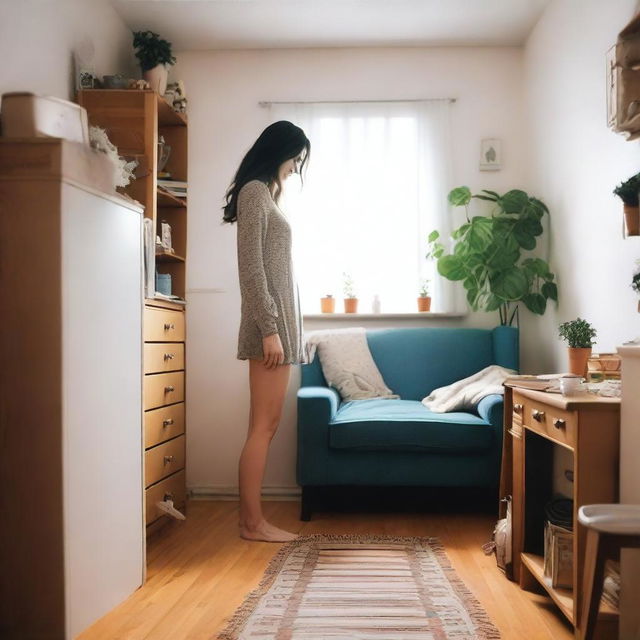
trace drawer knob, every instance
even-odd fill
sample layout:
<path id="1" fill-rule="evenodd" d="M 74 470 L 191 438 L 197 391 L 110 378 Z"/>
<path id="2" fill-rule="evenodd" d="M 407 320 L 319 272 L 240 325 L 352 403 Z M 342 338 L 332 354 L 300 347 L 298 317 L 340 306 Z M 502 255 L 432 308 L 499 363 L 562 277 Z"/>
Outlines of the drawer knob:
<path id="1" fill-rule="evenodd" d="M 165 393 L 169 393 L 174 391 L 175 390 L 174 386 L 171 385 L 164 387 Z"/>
<path id="2" fill-rule="evenodd" d="M 558 429 L 563 429 L 566 425 L 566 421 L 563 419 L 557 418 L 553 420 L 553 426 Z"/>
<path id="3" fill-rule="evenodd" d="M 537 409 L 533 409 L 535 410 L 532 410 L 532 415 L 533 419 L 539 422 L 540 422 L 544 421 L 545 417 L 545 412 Z"/>
<path id="4" fill-rule="evenodd" d="M 521 414 L 523 411 L 523 405 L 519 403 L 517 403 L 513 405 L 513 409 L 514 413 L 519 414 Z"/>
<path id="5" fill-rule="evenodd" d="M 174 424 L 174 420 L 172 419 L 165 419 L 162 424 L 164 428 L 165 427 L 170 426 Z"/>
<path id="6" fill-rule="evenodd" d="M 165 465 L 168 464 L 172 463 L 174 459 L 174 456 L 172 455 L 165 455 L 164 457 L 164 461 Z"/>
<path id="7" fill-rule="evenodd" d="M 174 494 L 171 492 L 166 492 L 164 495 L 163 500 L 165 501 L 169 500 L 173 500 Z"/>
<path id="8" fill-rule="evenodd" d="M 164 356 L 164 361 L 171 360 L 174 358 L 174 354 L 170 353 L 165 353 Z"/>
<path id="9" fill-rule="evenodd" d="M 164 330 L 166 331 L 175 329 L 175 327 L 174 323 L 165 323 L 164 326 Z"/>

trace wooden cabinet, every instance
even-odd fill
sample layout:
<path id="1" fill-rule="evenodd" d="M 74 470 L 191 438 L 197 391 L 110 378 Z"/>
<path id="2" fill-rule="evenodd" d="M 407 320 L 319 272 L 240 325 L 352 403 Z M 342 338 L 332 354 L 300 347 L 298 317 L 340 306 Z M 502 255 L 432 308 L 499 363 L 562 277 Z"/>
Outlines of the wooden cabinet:
<path id="1" fill-rule="evenodd" d="M 144 441 L 146 521 L 148 534 L 153 533 L 171 520 L 154 506 L 160 500 L 172 498 L 175 507 L 182 511 L 186 508 L 185 459 L 186 422 L 185 417 L 186 337 L 186 307 L 187 199 L 175 196 L 158 184 L 158 144 L 161 137 L 171 149 L 164 171 L 174 180 L 187 183 L 188 178 L 187 155 L 188 129 L 185 115 L 176 112 L 153 91 L 125 90 L 88 90 L 78 92 L 78 102 L 87 109 L 90 124 L 103 127 L 122 157 L 138 161 L 137 177 L 124 191 L 145 206 L 145 217 L 153 222 L 153 238 L 161 234 L 161 222 L 170 224 L 173 252 L 156 248 L 152 272 L 171 275 L 172 293 L 181 298 L 180 304 L 161 299 L 149 292 L 145 301 L 143 329 L 144 352 L 143 385 L 145 435 Z"/>
<path id="2" fill-rule="evenodd" d="M 3 487 L 0 493 L 0 637 L 8 639 L 71 639 L 118 604 L 142 584 L 144 571 L 144 536 L 142 446 L 142 245 L 142 208 L 100 188 L 112 168 L 106 157 L 85 145 L 52 138 L 0 140 L 0 288 L 4 298 L 0 336 L 0 467 Z"/>
<path id="3" fill-rule="evenodd" d="M 556 394 L 506 386 L 505 399 L 505 424 L 501 490 L 501 496 L 512 495 L 513 578 L 524 588 L 530 590 L 544 589 L 572 624 L 579 628 L 579 618 L 586 533 L 577 520 L 577 511 L 583 504 L 618 502 L 620 399 L 585 395 L 569 398 Z M 571 453 L 573 479 L 572 488 L 573 512 L 573 589 L 554 588 L 544 574 L 544 507 L 554 494 L 554 457 L 559 446 Z M 617 612 L 605 607 L 602 612 L 602 621 L 609 634 L 617 625 Z"/>

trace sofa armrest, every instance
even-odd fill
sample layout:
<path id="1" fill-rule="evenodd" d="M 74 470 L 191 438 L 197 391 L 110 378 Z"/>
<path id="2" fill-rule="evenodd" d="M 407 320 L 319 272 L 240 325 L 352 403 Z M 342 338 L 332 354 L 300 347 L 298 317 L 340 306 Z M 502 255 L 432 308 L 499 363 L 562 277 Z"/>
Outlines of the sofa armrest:
<path id="1" fill-rule="evenodd" d="M 298 440 L 297 445 L 297 481 L 300 486 L 325 485 L 328 481 L 329 423 L 335 418 L 340 402 L 340 397 L 336 390 L 330 387 L 311 386 L 300 388 L 297 393 L 298 412 L 297 421 Z"/>
<path id="2" fill-rule="evenodd" d="M 504 397 L 500 394 L 492 394 L 487 396 L 486 396 L 478 403 L 477 410 L 480 417 L 488 422 L 495 427 L 502 429 L 503 423 Z"/>

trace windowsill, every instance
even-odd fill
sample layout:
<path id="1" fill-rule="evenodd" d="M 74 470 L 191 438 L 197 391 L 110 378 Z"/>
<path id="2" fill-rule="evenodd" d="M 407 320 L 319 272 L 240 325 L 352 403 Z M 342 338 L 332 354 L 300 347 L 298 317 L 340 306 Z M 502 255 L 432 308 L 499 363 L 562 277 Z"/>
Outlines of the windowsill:
<path id="1" fill-rule="evenodd" d="M 303 314 L 303 319 L 318 320 L 326 320 L 337 319 L 342 320 L 399 319 L 415 319 L 419 318 L 429 320 L 429 319 L 462 318 L 466 316 L 467 312 L 407 312 L 403 313 L 325 313 Z"/>

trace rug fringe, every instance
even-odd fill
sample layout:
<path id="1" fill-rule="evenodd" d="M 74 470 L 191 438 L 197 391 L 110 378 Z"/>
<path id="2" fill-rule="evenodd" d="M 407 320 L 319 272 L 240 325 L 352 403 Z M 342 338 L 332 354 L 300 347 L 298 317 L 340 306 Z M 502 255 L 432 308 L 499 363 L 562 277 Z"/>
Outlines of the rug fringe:
<path id="1" fill-rule="evenodd" d="M 229 620 L 223 631 L 217 636 L 217 640 L 237 640 L 239 634 L 259 601 L 274 581 L 290 552 L 298 547 L 314 542 L 333 543 L 358 543 L 362 544 L 377 543 L 423 544 L 427 542 L 446 575 L 449 582 L 464 605 L 474 623 L 478 633 L 473 640 L 500 640 L 500 633 L 478 600 L 456 573 L 451 564 L 443 545 L 437 537 L 421 536 L 397 536 L 382 534 L 313 534 L 299 537 L 292 541 L 283 544 L 270 561 L 258 586 L 247 595 L 242 603 Z"/>

